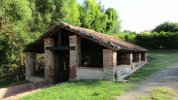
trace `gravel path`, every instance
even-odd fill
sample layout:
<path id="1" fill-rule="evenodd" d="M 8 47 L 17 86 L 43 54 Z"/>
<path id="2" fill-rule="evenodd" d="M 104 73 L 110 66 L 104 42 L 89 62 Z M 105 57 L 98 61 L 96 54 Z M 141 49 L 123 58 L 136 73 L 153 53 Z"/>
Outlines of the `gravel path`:
<path id="1" fill-rule="evenodd" d="M 167 68 L 154 73 L 139 84 L 132 90 L 131 90 L 125 94 L 119 97 L 118 96 L 118 100 L 139 100 L 140 98 L 140 97 L 148 95 L 149 92 L 153 89 L 159 87 L 167 87 L 171 88 L 177 92 L 178 94 L 178 64 L 175 64 L 175 65 L 167 67 Z M 178 100 L 178 98 L 176 99 L 177 100 Z"/>

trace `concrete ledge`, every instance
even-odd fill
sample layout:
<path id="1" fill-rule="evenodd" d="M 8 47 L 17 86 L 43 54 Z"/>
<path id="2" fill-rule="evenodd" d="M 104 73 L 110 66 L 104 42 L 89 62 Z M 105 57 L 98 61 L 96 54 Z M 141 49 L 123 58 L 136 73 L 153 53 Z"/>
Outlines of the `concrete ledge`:
<path id="1" fill-rule="evenodd" d="M 76 72 L 77 76 L 77 80 L 92 80 L 90 79 L 95 80 L 102 80 L 103 78 L 103 68 L 99 68 L 85 67 L 77 67 L 77 74 Z"/>
<path id="2" fill-rule="evenodd" d="M 121 65 L 117 66 L 114 70 L 115 70 L 116 80 L 124 79 L 123 78 L 123 76 L 128 75 L 132 70 L 132 66 L 130 65 Z"/>
<path id="3" fill-rule="evenodd" d="M 34 77 L 31 77 L 27 80 L 30 82 L 35 82 L 44 81 L 46 80 L 42 77 L 38 77 L 32 76 Z"/>
<path id="4" fill-rule="evenodd" d="M 116 78 L 116 80 L 120 81 L 118 80 L 123 80 L 125 78 L 129 76 L 135 72 L 146 64 L 148 63 L 145 61 L 143 61 L 139 63 L 135 63 L 132 65 L 120 65 L 115 68 Z"/>

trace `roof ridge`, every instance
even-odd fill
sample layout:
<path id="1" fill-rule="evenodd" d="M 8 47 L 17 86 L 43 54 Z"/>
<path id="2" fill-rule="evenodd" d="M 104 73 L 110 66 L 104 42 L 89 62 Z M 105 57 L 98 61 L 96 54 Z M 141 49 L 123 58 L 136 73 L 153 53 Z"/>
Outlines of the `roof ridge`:
<path id="1" fill-rule="evenodd" d="M 75 27 L 82 29 L 88 30 L 89 31 L 96 32 L 98 34 L 107 36 L 113 38 L 117 39 L 123 42 L 127 42 L 128 44 L 136 46 L 143 49 L 146 49 L 142 47 L 130 42 L 123 40 L 118 37 L 113 36 L 103 33 L 95 31 L 91 29 L 89 29 L 82 27 L 76 26 L 66 23 L 62 21 L 59 22 L 61 26 L 62 25 L 66 26 L 66 25 L 70 27 L 72 26 Z M 115 43 L 115 42 L 114 41 L 114 43 Z"/>
<path id="2" fill-rule="evenodd" d="M 71 25 L 62 21 L 57 22 L 52 28 L 51 28 L 32 44 L 34 46 L 41 46 L 40 43 L 40 42 L 44 42 L 44 38 L 54 36 L 52 35 L 56 34 L 59 29 L 63 29 L 71 32 L 84 38 L 89 39 L 89 40 L 99 44 L 100 45 L 101 45 L 114 50 L 120 50 L 137 51 L 141 51 L 145 52 L 148 51 L 148 50 L 142 47 L 137 45 L 123 40 L 117 37 L 116 37 L 106 34 L 99 32 L 94 31 L 94 30 L 81 27 L 77 26 Z"/>

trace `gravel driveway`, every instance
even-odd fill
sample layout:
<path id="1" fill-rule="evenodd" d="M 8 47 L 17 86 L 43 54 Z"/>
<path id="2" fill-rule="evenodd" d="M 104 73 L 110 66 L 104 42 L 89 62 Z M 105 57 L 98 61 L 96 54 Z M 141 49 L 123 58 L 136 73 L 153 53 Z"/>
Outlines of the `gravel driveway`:
<path id="1" fill-rule="evenodd" d="M 154 73 L 139 84 L 132 90 L 131 90 L 125 94 L 119 97 L 118 96 L 118 100 L 139 100 L 140 98 L 140 97 L 148 95 L 149 92 L 153 89 L 159 87 L 167 87 L 171 88 L 176 92 L 178 93 L 178 64 L 173 64 L 175 65 L 170 66 L 165 69 L 158 71 Z"/>

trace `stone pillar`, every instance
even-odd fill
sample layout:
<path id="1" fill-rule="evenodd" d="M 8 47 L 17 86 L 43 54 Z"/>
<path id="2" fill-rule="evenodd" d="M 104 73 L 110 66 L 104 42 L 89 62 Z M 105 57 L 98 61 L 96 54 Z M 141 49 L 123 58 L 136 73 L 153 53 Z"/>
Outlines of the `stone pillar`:
<path id="1" fill-rule="evenodd" d="M 30 76 L 31 78 L 34 74 L 35 69 L 36 65 L 36 53 L 32 52 L 27 52 L 26 55 L 25 60 L 26 74 L 26 80 L 30 80 Z"/>
<path id="2" fill-rule="evenodd" d="M 140 63 L 141 61 L 141 53 L 138 53 L 138 59 Z"/>
<path id="3" fill-rule="evenodd" d="M 141 61 L 146 61 L 146 57 L 145 53 L 141 53 Z"/>
<path id="4" fill-rule="evenodd" d="M 55 62 L 54 67 L 54 83 L 58 83 L 60 79 L 59 78 L 59 68 L 60 70 L 59 66 L 60 68 L 59 60 L 59 56 L 61 56 L 57 53 L 55 53 L 54 58 L 54 64 Z"/>
<path id="5" fill-rule="evenodd" d="M 104 80 L 113 80 L 111 81 L 115 80 L 114 66 L 115 68 L 117 65 L 117 52 L 109 49 L 103 49 L 103 64 L 104 76 Z"/>
<path id="6" fill-rule="evenodd" d="M 126 55 L 125 53 L 126 64 L 131 65 L 132 65 L 133 59 L 133 54 L 131 53 L 127 53 Z"/>
<path id="7" fill-rule="evenodd" d="M 45 38 L 44 41 L 44 51 L 45 61 L 44 59 L 45 67 L 45 79 L 51 81 L 49 82 L 54 83 L 54 75 L 55 71 L 54 68 L 55 64 L 54 66 L 55 61 L 54 60 L 54 51 L 48 50 L 46 50 L 46 47 L 54 47 L 54 42 L 53 38 Z"/>
<path id="8" fill-rule="evenodd" d="M 136 53 L 135 56 L 136 56 L 135 59 L 136 57 L 136 62 L 141 62 L 141 53 Z"/>
<path id="9" fill-rule="evenodd" d="M 69 40 L 70 46 L 75 46 L 75 50 L 70 50 L 70 71 L 69 80 L 75 80 L 76 78 L 76 67 L 78 67 L 79 66 L 81 61 L 80 62 L 81 58 L 81 38 L 80 37 L 76 35 L 71 35 L 73 36 L 69 36 Z"/>

